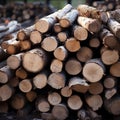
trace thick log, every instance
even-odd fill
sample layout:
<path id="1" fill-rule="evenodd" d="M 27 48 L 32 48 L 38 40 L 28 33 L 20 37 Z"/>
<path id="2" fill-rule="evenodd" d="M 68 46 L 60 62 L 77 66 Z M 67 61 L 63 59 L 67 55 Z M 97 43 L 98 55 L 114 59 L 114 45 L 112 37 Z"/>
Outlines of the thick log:
<path id="1" fill-rule="evenodd" d="M 29 102 L 33 102 L 37 97 L 37 93 L 35 91 L 31 91 L 26 93 L 26 97 Z"/>
<path id="2" fill-rule="evenodd" d="M 69 12 L 59 20 L 60 26 L 64 28 L 67 28 L 73 24 L 76 19 L 78 15 L 78 11 L 75 9 L 73 9 Z"/>
<path id="3" fill-rule="evenodd" d="M 90 39 L 89 44 L 90 47 L 98 49 L 96 48 L 100 47 L 101 44 L 99 38 L 95 37 L 94 37 Z"/>
<path id="4" fill-rule="evenodd" d="M 48 112 L 50 109 L 50 105 L 48 101 L 44 98 L 41 98 L 41 97 L 37 99 L 36 102 L 36 107 L 38 111 L 43 112 Z"/>
<path id="5" fill-rule="evenodd" d="M 111 99 L 116 93 L 117 95 L 117 89 L 115 88 L 111 88 L 113 89 L 109 89 L 105 90 L 105 98 L 107 99 Z"/>
<path id="6" fill-rule="evenodd" d="M 65 40 L 65 45 L 66 49 L 70 52 L 76 52 L 80 49 L 81 45 L 80 47 L 80 42 L 76 39 L 72 37 L 70 38 L 68 38 L 66 42 Z"/>
<path id="7" fill-rule="evenodd" d="M 68 107 L 73 110 L 77 110 L 81 108 L 83 104 L 82 100 L 81 100 L 80 96 L 76 95 L 73 95 L 69 97 L 67 101 Z"/>
<path id="8" fill-rule="evenodd" d="M 105 67 L 103 63 L 102 63 L 100 59 L 92 59 L 90 60 L 84 65 L 82 73 L 84 77 L 85 77 L 87 81 L 92 82 L 96 82 L 101 80 L 103 76 L 105 71 Z"/>
<path id="9" fill-rule="evenodd" d="M 55 58 L 60 60 L 63 61 L 67 58 L 68 54 L 68 52 L 64 46 L 60 46 L 56 48 L 53 53 Z"/>
<path id="10" fill-rule="evenodd" d="M 15 94 L 12 98 L 10 102 L 12 108 L 16 110 L 22 109 L 25 105 L 26 104 L 26 100 L 23 94 L 17 94 L 19 93 Z"/>
<path id="11" fill-rule="evenodd" d="M 120 97 L 118 96 L 114 96 L 113 98 L 108 100 L 104 100 L 104 106 L 106 110 L 110 113 L 114 115 L 120 115 L 120 109 L 119 111 L 120 105 Z"/>
<path id="12" fill-rule="evenodd" d="M 34 25 L 31 26 L 24 29 L 21 29 L 17 34 L 17 39 L 21 41 L 24 40 L 29 39 L 31 31 L 32 31 L 36 28 L 35 27 Z"/>
<path id="13" fill-rule="evenodd" d="M 3 85 L 0 87 L 0 101 L 5 101 L 12 97 L 13 93 L 13 91 L 12 87 L 11 87 L 7 84 Z"/>
<path id="14" fill-rule="evenodd" d="M 38 48 L 34 49 L 33 49 L 25 53 L 24 53 L 23 57 L 23 61 L 22 64 L 25 69 L 26 70 L 30 72 L 31 72 L 35 73 L 40 71 L 44 68 L 46 61 L 46 56 L 45 52 L 41 49 L 36 49 Z"/>
<path id="15" fill-rule="evenodd" d="M 55 105 L 52 110 L 52 114 L 55 118 L 56 119 L 64 120 L 69 116 L 69 112 L 67 108 L 64 104 L 57 104 L 59 105 Z"/>
<path id="16" fill-rule="evenodd" d="M 33 84 L 35 88 L 40 89 L 44 88 L 47 84 L 47 78 L 48 80 L 47 75 L 48 77 L 47 73 L 43 72 L 42 72 L 38 74 L 34 77 L 33 78 Z"/>
<path id="17" fill-rule="evenodd" d="M 110 66 L 110 74 L 114 76 L 115 77 L 120 77 L 120 70 L 119 72 L 120 66 L 120 62 L 119 61 L 114 64 Z"/>
<path id="18" fill-rule="evenodd" d="M 16 70 L 15 74 L 18 78 L 23 79 L 27 78 L 28 74 L 26 70 L 25 72 L 25 69 L 21 67 L 20 67 Z"/>
<path id="19" fill-rule="evenodd" d="M 56 73 L 61 72 L 62 72 L 63 66 L 63 62 L 57 59 L 53 59 L 51 63 L 50 68 L 51 71 Z"/>
<path id="20" fill-rule="evenodd" d="M 51 87 L 56 89 L 60 89 L 64 87 L 65 87 L 65 85 L 66 79 L 64 74 L 62 73 L 53 73 L 49 75 L 48 79 L 48 83 Z"/>
<path id="21" fill-rule="evenodd" d="M 68 86 L 66 86 L 62 88 L 60 93 L 62 93 L 60 94 L 64 97 L 70 97 L 72 94 L 73 93 L 71 88 Z"/>
<path id="22" fill-rule="evenodd" d="M 7 102 L 6 101 L 4 102 L 0 102 L 0 113 L 4 114 L 2 113 L 8 113 L 8 111 L 9 107 Z"/>
<path id="23" fill-rule="evenodd" d="M 118 49 L 117 45 L 118 46 L 120 46 L 119 43 L 114 35 L 115 34 L 110 33 L 112 32 L 108 30 L 109 29 L 103 28 L 100 32 L 100 37 L 102 41 L 103 44 L 108 47 L 112 49 Z"/>
<path id="24" fill-rule="evenodd" d="M 22 57 L 23 53 L 19 53 L 19 54 L 9 56 L 7 59 L 7 65 L 12 69 L 16 69 L 21 65 Z"/>
<path id="25" fill-rule="evenodd" d="M 8 66 L 3 66 L 5 67 L 0 68 L 0 83 L 2 83 L 3 84 L 8 82 L 14 75 L 13 69 L 12 71 Z"/>
<path id="26" fill-rule="evenodd" d="M 69 83 L 70 84 L 68 84 L 71 89 L 78 92 L 82 93 L 86 93 L 87 92 L 89 88 L 89 84 L 83 79 L 79 77 L 72 77 L 71 79 L 70 77 Z"/>
<path id="27" fill-rule="evenodd" d="M 25 79 L 19 82 L 19 89 L 24 93 L 30 92 L 32 89 L 32 84 L 30 79 Z"/>
<path id="28" fill-rule="evenodd" d="M 82 70 L 82 66 L 80 62 L 76 59 L 74 58 L 70 58 L 72 59 L 68 59 L 66 62 L 65 67 L 65 71 L 70 75 L 75 75 L 79 74 Z"/>
<path id="29" fill-rule="evenodd" d="M 30 41 L 31 41 L 33 45 L 41 43 L 42 39 L 42 35 L 39 31 L 35 30 L 31 32 L 30 37 Z"/>
<path id="30" fill-rule="evenodd" d="M 119 55 L 118 51 L 114 50 L 107 50 L 103 52 L 101 56 L 101 58 L 102 62 L 106 65 L 111 65 L 115 63 L 119 60 Z"/>
<path id="31" fill-rule="evenodd" d="M 50 52 L 54 51 L 57 47 L 58 46 L 58 42 L 56 38 L 53 36 L 48 37 L 44 38 L 42 42 L 41 43 L 41 47 L 45 50 L 49 52 Z"/>
<path id="32" fill-rule="evenodd" d="M 94 95 L 101 94 L 102 93 L 104 88 L 103 87 L 102 83 L 98 82 L 94 83 L 91 83 L 89 86 L 88 92 Z"/>
<path id="33" fill-rule="evenodd" d="M 56 19 L 60 19 L 64 16 L 70 11 L 71 11 L 72 7 L 73 8 L 71 4 L 68 4 L 65 6 L 60 10 L 58 11 L 60 12 L 58 12 L 56 17 L 58 18 Z"/>
<path id="34" fill-rule="evenodd" d="M 120 23 L 116 21 L 113 19 L 109 19 L 108 22 L 108 26 L 109 28 L 114 34 L 117 38 L 120 38 Z"/>
<path id="35" fill-rule="evenodd" d="M 103 105 L 103 101 L 101 96 L 99 95 L 89 95 L 91 96 L 87 96 L 86 99 L 85 99 L 88 106 L 91 107 L 92 110 L 95 111 L 99 110 L 102 106 Z"/>
<path id="36" fill-rule="evenodd" d="M 77 20 L 79 25 L 80 25 L 85 28 L 90 32 L 94 32 L 95 33 L 99 31 L 100 31 L 101 27 L 101 22 L 99 20 L 85 17 L 79 16 Z"/>
<path id="37" fill-rule="evenodd" d="M 62 99 L 62 97 L 60 96 L 61 95 L 56 92 L 50 92 L 48 95 L 48 102 L 52 105 L 57 105 L 61 103 Z"/>
<path id="38" fill-rule="evenodd" d="M 87 39 L 88 35 L 88 31 L 84 28 L 80 26 L 76 25 L 78 26 L 74 26 L 73 31 L 74 37 L 78 40 L 83 41 Z"/>
<path id="39" fill-rule="evenodd" d="M 116 83 L 117 83 L 117 79 L 115 77 L 111 76 L 106 76 L 104 79 L 103 84 L 105 88 L 110 89 L 114 87 L 115 87 Z"/>
<path id="40" fill-rule="evenodd" d="M 77 59 L 81 62 L 86 62 L 92 58 L 93 56 L 93 51 L 88 47 L 84 47 L 84 46 L 80 48 L 79 51 L 77 51 L 76 55 Z"/>

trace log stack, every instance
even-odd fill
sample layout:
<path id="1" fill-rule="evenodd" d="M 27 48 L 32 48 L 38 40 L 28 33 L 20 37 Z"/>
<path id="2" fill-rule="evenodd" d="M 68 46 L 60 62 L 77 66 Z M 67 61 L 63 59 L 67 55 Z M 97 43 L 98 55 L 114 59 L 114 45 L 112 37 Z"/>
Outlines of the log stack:
<path id="1" fill-rule="evenodd" d="M 114 19 L 113 20 L 114 16 L 110 16 L 110 13 L 100 11 L 95 8 L 85 5 L 79 5 L 76 10 L 69 4 L 54 13 L 40 19 L 34 25 L 24 29 L 21 29 L 16 35 L 17 38 L 13 40 L 3 41 L 1 45 L 0 59 L 3 55 L 3 51 L 8 55 L 1 60 L 0 69 L 0 108 L 0 112 L 7 112 L 13 109 L 16 110 L 18 116 L 23 116 L 34 110 L 40 111 L 39 112 L 41 119 L 48 120 L 63 120 L 67 119 L 74 120 L 72 119 L 85 120 L 94 120 L 111 119 L 111 117 L 117 118 L 120 114 L 120 84 L 119 80 L 120 74 L 120 63 L 119 59 L 120 49 L 119 35 L 120 27 L 120 23 Z"/>

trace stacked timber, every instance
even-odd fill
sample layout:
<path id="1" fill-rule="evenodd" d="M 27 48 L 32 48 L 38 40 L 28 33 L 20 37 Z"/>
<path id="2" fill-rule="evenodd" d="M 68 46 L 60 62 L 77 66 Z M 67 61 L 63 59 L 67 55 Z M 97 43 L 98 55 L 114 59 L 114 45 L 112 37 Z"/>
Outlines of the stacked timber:
<path id="1" fill-rule="evenodd" d="M 108 119 L 110 120 L 109 116 L 114 116 L 114 120 L 119 119 L 120 111 L 120 84 L 119 80 L 120 74 L 120 63 L 119 59 L 120 55 L 120 23 L 115 19 L 113 14 L 101 11 L 95 8 L 85 5 L 79 5 L 76 10 L 69 4 L 60 10 L 40 19 L 33 25 L 24 29 L 21 29 L 16 35 L 17 38 L 2 42 L 1 47 L 0 56 L 1 60 L 0 67 L 0 112 L 7 112 L 11 109 L 15 109 L 19 116 L 24 116 L 34 110 L 38 110 L 42 120 L 65 120 L 69 119 L 71 120 L 75 119 L 82 120 L 96 120 Z M 3 57 L 3 53 L 6 54 L 7 56 Z M 103 118 L 108 114 L 107 118 Z"/>

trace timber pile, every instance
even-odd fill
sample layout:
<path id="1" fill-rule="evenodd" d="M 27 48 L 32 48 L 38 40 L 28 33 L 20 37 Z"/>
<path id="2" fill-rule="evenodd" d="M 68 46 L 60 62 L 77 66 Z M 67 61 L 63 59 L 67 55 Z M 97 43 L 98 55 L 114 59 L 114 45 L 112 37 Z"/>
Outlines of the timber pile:
<path id="1" fill-rule="evenodd" d="M 100 9 L 107 11 L 105 10 L 109 11 L 117 9 L 120 9 L 120 1 L 118 0 L 100 0 L 102 1 L 98 0 L 100 1 L 94 1 L 92 4 L 92 6 L 98 8 L 96 9 L 102 10 Z"/>
<path id="2" fill-rule="evenodd" d="M 1 23 L 3 19 L 3 22 L 6 18 L 7 19 L 11 21 L 12 20 L 16 20 L 20 23 L 31 19 L 32 20 L 36 20 L 46 15 L 50 14 L 55 11 L 55 8 L 53 6 L 45 4 L 45 3 L 38 2 L 26 3 L 22 2 L 18 1 L 20 2 L 16 2 L 8 4 L 4 6 L 0 6 L 0 17 L 2 18 L 1 21 Z"/>
<path id="3" fill-rule="evenodd" d="M 57 11 L 56 12 L 38 20 L 34 25 L 29 27 L 25 29 L 21 29 L 16 35 L 17 38 L 2 42 L 0 50 L 0 96 L 0 112 L 7 112 L 12 109 L 16 110 L 17 114 L 20 116 L 24 116 L 29 113 L 33 110 L 33 108 L 40 112 L 41 119 L 48 120 L 64 120 L 68 118 L 70 120 L 76 119 L 81 120 L 99 120 L 103 119 L 107 115 L 111 117 L 115 116 L 115 120 L 120 117 L 120 84 L 119 80 L 120 74 L 120 63 L 119 59 L 120 51 L 120 23 L 114 19 L 116 14 L 120 15 L 120 12 L 116 11 L 107 13 L 100 11 L 95 8 L 85 5 L 79 5 L 76 10 L 69 4 L 62 9 Z"/>

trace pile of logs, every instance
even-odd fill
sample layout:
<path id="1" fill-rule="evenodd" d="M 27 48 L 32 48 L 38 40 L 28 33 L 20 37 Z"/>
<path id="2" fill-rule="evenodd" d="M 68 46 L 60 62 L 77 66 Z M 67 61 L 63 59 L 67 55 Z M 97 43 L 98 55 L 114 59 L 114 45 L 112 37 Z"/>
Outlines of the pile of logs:
<path id="1" fill-rule="evenodd" d="M 100 1 L 95 1 L 92 3 L 92 7 L 93 6 L 100 10 L 101 9 L 105 10 L 109 10 L 110 11 L 111 10 L 120 9 L 120 1 L 118 0 L 100 0 L 102 1 L 98 0 Z"/>
<path id="2" fill-rule="evenodd" d="M 120 74 L 120 63 L 119 59 L 120 55 L 120 16 L 120 12 L 119 10 L 108 12 L 99 11 L 95 8 L 85 5 L 79 5 L 76 10 L 69 4 L 63 8 L 47 16 L 40 19 L 33 25 L 25 29 L 21 29 L 17 34 L 16 32 L 16 38 L 7 41 L 3 41 L 1 45 L 0 52 L 0 113 L 16 110 L 18 116 L 24 116 L 34 110 L 40 111 L 39 112 L 41 119 L 46 120 L 63 120 L 67 119 L 71 120 L 75 119 L 80 120 L 101 120 L 105 118 L 110 120 L 111 118 L 115 120 L 120 119 L 120 84 L 119 80 Z"/>
<path id="3" fill-rule="evenodd" d="M 11 3 L 4 6 L 0 6 L 0 16 L 4 22 L 4 19 L 15 20 L 16 20 L 21 23 L 22 22 L 32 19 L 32 20 L 36 20 L 55 11 L 55 8 L 53 6 L 45 4 L 46 3 L 36 2 L 29 3 L 19 2 L 13 2 L 15 3 Z"/>

